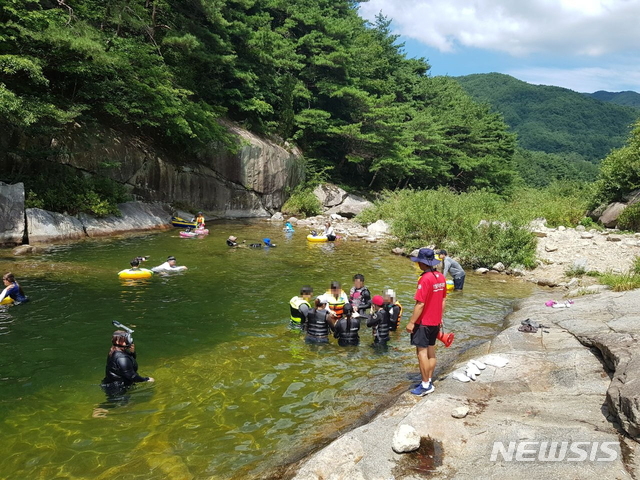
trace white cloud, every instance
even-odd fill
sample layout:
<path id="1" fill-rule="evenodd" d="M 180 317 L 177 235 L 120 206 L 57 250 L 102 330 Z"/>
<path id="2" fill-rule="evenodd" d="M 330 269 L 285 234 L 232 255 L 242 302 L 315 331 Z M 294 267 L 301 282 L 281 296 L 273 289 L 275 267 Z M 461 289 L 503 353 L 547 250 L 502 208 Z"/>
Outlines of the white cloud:
<path id="1" fill-rule="evenodd" d="M 579 92 L 591 93 L 600 90 L 618 91 L 635 90 L 640 83 L 640 66 L 633 66 L 619 65 L 609 68 L 601 68 L 597 67 L 587 68 L 560 69 L 556 68 L 539 68 L 535 67 L 518 69 L 504 72 L 528 83 L 535 84 L 561 86 Z"/>
<path id="2" fill-rule="evenodd" d="M 471 2 L 467 0 L 372 0 L 360 4 L 360 12 L 363 17 L 371 20 L 380 12 L 392 19 L 395 32 L 445 52 L 452 52 L 464 46 L 503 52 L 516 56 L 535 54 L 563 54 L 591 56 L 601 56 L 625 49 L 633 48 L 640 43 L 640 29 L 637 24 L 640 13 L 640 2 L 633 0 L 475 0 Z"/>

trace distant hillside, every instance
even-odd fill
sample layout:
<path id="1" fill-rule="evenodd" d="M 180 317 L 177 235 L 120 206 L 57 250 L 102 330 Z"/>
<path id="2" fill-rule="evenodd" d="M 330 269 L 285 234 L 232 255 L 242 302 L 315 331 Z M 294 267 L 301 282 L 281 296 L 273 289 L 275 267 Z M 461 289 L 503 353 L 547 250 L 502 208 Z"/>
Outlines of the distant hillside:
<path id="1" fill-rule="evenodd" d="M 633 91 L 614 92 L 602 91 L 598 91 L 590 94 L 587 93 L 583 94 L 602 101 L 624 106 L 628 106 L 636 108 L 640 108 L 640 94 Z"/>
<path id="2" fill-rule="evenodd" d="M 518 136 L 519 145 L 526 150 L 560 154 L 577 153 L 587 160 L 597 163 L 613 149 L 623 145 L 630 131 L 630 127 L 638 118 L 640 112 L 633 108 L 603 102 L 565 88 L 529 84 L 507 75 L 495 73 L 470 75 L 455 78 L 473 98 L 489 104 L 496 111 L 502 114 L 505 121 Z"/>

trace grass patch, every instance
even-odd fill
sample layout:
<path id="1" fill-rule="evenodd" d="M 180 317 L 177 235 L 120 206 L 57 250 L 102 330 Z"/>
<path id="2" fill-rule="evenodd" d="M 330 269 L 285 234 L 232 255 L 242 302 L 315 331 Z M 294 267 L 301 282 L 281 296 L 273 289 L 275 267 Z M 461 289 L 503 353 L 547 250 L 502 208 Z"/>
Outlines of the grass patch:
<path id="1" fill-rule="evenodd" d="M 588 273 L 585 267 L 581 265 L 572 265 L 565 270 L 565 276 L 570 277 L 581 277 Z"/>
<path id="2" fill-rule="evenodd" d="M 640 275 L 631 272 L 624 274 L 616 274 L 608 273 L 600 274 L 599 277 L 600 282 L 605 285 L 610 286 L 612 290 L 618 292 L 631 290 L 640 288 Z"/>

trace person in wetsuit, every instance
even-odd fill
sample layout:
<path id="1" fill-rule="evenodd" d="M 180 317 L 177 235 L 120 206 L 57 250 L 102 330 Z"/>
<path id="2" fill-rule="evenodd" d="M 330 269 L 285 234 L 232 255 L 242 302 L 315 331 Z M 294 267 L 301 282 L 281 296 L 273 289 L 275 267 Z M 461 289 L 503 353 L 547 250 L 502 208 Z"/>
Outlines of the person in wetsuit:
<path id="1" fill-rule="evenodd" d="M 369 289 L 364 285 L 365 277 L 361 274 L 357 274 L 353 276 L 354 285 L 349 292 L 349 299 L 355 311 L 361 316 L 366 316 L 371 307 L 371 295 Z"/>
<path id="2" fill-rule="evenodd" d="M 324 344 L 329 343 L 328 337 L 330 328 L 329 319 L 332 313 L 326 308 L 328 300 L 323 297 L 325 296 L 318 296 L 315 301 L 315 308 L 309 311 L 305 322 L 303 328 L 307 333 L 305 340 L 306 343 L 317 344 Z"/>
<path id="3" fill-rule="evenodd" d="M 330 318 L 331 328 L 334 333 L 334 338 L 337 338 L 339 346 L 355 346 L 359 345 L 359 337 L 360 321 L 358 317 L 352 318 L 353 308 L 351 304 L 347 303 L 344 307 L 343 312 L 343 317 L 339 319 Z"/>
<path id="4" fill-rule="evenodd" d="M 388 311 L 383 308 L 384 300 L 379 294 L 373 297 L 372 302 L 374 306 L 374 312 L 367 321 L 367 326 L 373 329 L 374 346 L 375 345 L 385 346 L 387 342 L 390 338 L 389 334 L 390 328 L 390 317 Z"/>
<path id="5" fill-rule="evenodd" d="M 116 330 L 112 336 L 112 346 L 108 354 L 105 372 L 105 376 L 102 382 L 102 387 L 108 395 L 119 395 L 123 393 L 135 383 L 148 382 L 154 382 L 153 377 L 143 377 L 138 374 L 138 365 L 136 359 L 135 345 L 130 334 L 122 330 Z"/>
<path id="6" fill-rule="evenodd" d="M 15 277 L 12 272 L 7 272 L 9 273 L 4 274 L 2 278 L 5 287 L 0 294 L 0 302 L 7 297 L 9 297 L 13 299 L 15 303 L 23 303 L 29 300 L 26 296 L 22 288 L 15 279 Z"/>
<path id="7" fill-rule="evenodd" d="M 384 303 L 384 308 L 389 312 L 390 318 L 390 331 L 396 331 L 401 321 L 403 309 L 402 305 L 396 300 L 396 296 L 395 291 L 391 289 L 385 290 L 383 295 Z"/>

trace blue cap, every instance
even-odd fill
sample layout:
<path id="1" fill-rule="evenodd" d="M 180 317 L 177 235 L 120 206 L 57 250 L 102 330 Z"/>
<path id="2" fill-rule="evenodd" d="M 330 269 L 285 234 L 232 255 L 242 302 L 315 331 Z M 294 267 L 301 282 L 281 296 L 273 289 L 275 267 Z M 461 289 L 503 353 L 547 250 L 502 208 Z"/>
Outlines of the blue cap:
<path id="1" fill-rule="evenodd" d="M 271 238 L 264 238 L 263 241 L 267 246 L 270 245 L 271 240 L 269 239 Z"/>

